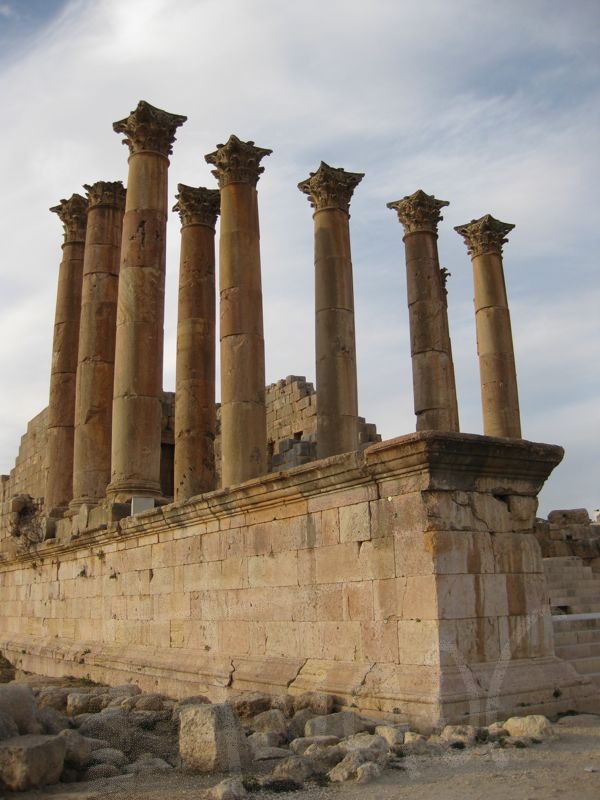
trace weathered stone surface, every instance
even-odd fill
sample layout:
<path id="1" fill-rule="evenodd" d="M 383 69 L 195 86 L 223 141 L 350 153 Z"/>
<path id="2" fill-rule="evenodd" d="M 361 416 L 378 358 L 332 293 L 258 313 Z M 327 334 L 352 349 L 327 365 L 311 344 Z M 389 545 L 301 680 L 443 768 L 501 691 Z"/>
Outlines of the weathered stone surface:
<path id="1" fill-rule="evenodd" d="M 37 710 L 34 695 L 31 687 L 25 685 L 13 684 L 7 685 L 0 685 L 0 710 L 12 718 L 16 725 L 20 734 L 37 734 L 41 732 L 41 726 L 37 718 Z"/>
<path id="2" fill-rule="evenodd" d="M 38 720 L 42 727 L 42 733 L 47 734 L 57 734 L 66 729 L 71 728 L 71 723 L 68 717 L 59 711 L 51 707 L 47 707 L 38 709 L 37 714 Z"/>
<path id="3" fill-rule="evenodd" d="M 162 711 L 164 708 L 164 696 L 157 694 L 143 694 L 137 698 L 135 705 L 136 710 L 157 711 Z"/>
<path id="4" fill-rule="evenodd" d="M 309 760 L 299 756 L 290 756 L 280 763 L 276 765 L 271 774 L 274 779 L 288 779 L 294 781 L 299 784 L 301 784 L 312 776 L 315 772 L 314 767 Z"/>
<path id="5" fill-rule="evenodd" d="M 69 729 L 65 729 L 59 733 L 59 736 L 64 739 L 66 744 L 65 759 L 65 764 L 78 769 L 82 769 L 89 765 L 92 752 L 92 740 L 86 738 L 77 731 Z"/>
<path id="6" fill-rule="evenodd" d="M 242 782 L 239 778 L 229 778 L 222 781 L 211 789 L 208 794 L 209 800 L 241 800 L 241 798 L 248 797 L 247 792 Z"/>
<path id="7" fill-rule="evenodd" d="M 503 727 L 507 730 L 510 736 L 517 737 L 525 736 L 534 737 L 546 737 L 554 735 L 553 727 L 547 718 L 542 715 L 531 715 L 524 717 L 511 717 L 503 723 Z"/>
<path id="8" fill-rule="evenodd" d="M 503 724 L 499 722 L 495 722 L 488 726 L 487 727 L 488 740 L 494 741 L 500 738 L 508 736 L 509 734 Z"/>
<path id="9" fill-rule="evenodd" d="M 295 712 L 308 707 L 315 715 L 326 715 L 332 713 L 334 705 L 334 699 L 332 696 L 322 692 L 305 692 L 293 698 Z"/>
<path id="10" fill-rule="evenodd" d="M 9 714 L 4 711 L 0 711 L 0 740 L 12 738 L 18 736 L 19 732 L 17 725 L 13 718 Z"/>
<path id="11" fill-rule="evenodd" d="M 66 711 L 69 716 L 73 716 L 90 713 L 97 713 L 108 706 L 112 699 L 108 693 L 98 694 L 75 692 L 71 692 L 67 698 Z"/>
<path id="12" fill-rule="evenodd" d="M 67 707 L 67 701 L 68 695 L 74 690 L 63 687 L 50 687 L 40 691 L 36 699 L 36 703 L 39 709 L 48 707 L 56 709 L 58 711 L 64 712 Z"/>
<path id="13" fill-rule="evenodd" d="M 341 744 L 329 745 L 325 745 L 314 743 L 307 747 L 303 754 L 305 758 L 310 758 L 316 769 L 325 772 L 337 764 L 347 755 L 347 751 Z"/>
<path id="14" fill-rule="evenodd" d="M 371 725 L 363 720 L 360 715 L 349 711 L 344 711 L 328 715 L 318 716 L 308 720 L 305 725 L 305 737 L 318 736 L 335 736 L 341 739 L 364 731 L 368 731 Z"/>
<path id="15" fill-rule="evenodd" d="M 271 705 L 271 700 L 270 696 L 262 693 L 255 692 L 242 695 L 239 697 L 234 697 L 230 702 L 238 716 L 243 719 L 249 717 L 253 717 L 261 713 L 270 709 Z"/>
<path id="16" fill-rule="evenodd" d="M 86 737 L 102 739 L 110 742 L 112 746 L 121 749 L 125 749 L 130 742 L 131 738 L 131 729 L 129 725 L 127 716 L 123 710 L 118 708 L 114 709 L 105 709 L 115 713 L 106 714 L 108 713 L 90 714 L 85 716 L 79 725 L 79 732 Z M 76 725 L 79 721 L 78 718 L 75 718 Z"/>
<path id="17" fill-rule="evenodd" d="M 326 747 L 338 744 L 341 740 L 336 736 L 326 736 L 320 736 L 300 737 L 291 741 L 289 747 L 291 751 L 298 755 L 302 755 L 310 745 L 316 745 Z"/>
<path id="18" fill-rule="evenodd" d="M 463 742 L 465 745 L 470 746 L 474 744 L 477 736 L 477 730 L 474 726 L 468 725 L 446 725 L 440 735 L 441 740 L 449 742 Z"/>
<path id="19" fill-rule="evenodd" d="M 355 778 L 355 783 L 360 784 L 364 784 L 369 783 L 377 779 L 382 774 L 382 768 L 378 763 L 368 762 L 361 765 L 356 769 Z"/>
<path id="20" fill-rule="evenodd" d="M 389 749 L 387 741 L 384 737 L 363 732 L 346 738 L 340 742 L 339 747 L 348 753 L 356 751 L 361 751 L 369 755 L 371 761 L 380 761 L 384 760 L 388 753 Z"/>
<path id="21" fill-rule="evenodd" d="M 115 777 L 121 774 L 121 770 L 112 764 L 106 763 L 101 763 L 90 766 L 84 773 L 81 780 L 84 782 L 90 781 L 102 778 L 110 778 Z"/>
<path id="22" fill-rule="evenodd" d="M 183 766 L 188 769 L 200 772 L 240 770 L 251 761 L 251 752 L 238 718 L 229 704 L 216 704 L 201 706 L 191 706 L 182 710 L 180 717 L 179 747 Z"/>
<path id="23" fill-rule="evenodd" d="M 356 750 L 349 753 L 334 767 L 328 773 L 329 779 L 333 782 L 345 782 L 351 780 L 356 779 L 359 767 L 368 763 L 373 763 L 368 752 L 361 750 Z"/>
<path id="24" fill-rule="evenodd" d="M 404 743 L 405 726 L 383 725 L 377 725 L 375 729 L 375 734 L 384 738 L 390 748 Z"/>
<path id="25" fill-rule="evenodd" d="M 270 731 L 268 732 L 256 732 L 247 737 L 247 741 L 254 751 L 259 748 L 266 748 L 277 747 L 286 740 L 286 735 L 275 731 Z"/>
<path id="26" fill-rule="evenodd" d="M 25 735 L 0 742 L 0 784 L 12 791 L 22 791 L 33 788 L 38 788 L 44 785 L 57 783 L 59 779 L 63 768 L 66 746 L 64 739 L 58 736 Z"/>
<path id="27" fill-rule="evenodd" d="M 289 724 L 289 737 L 296 738 L 304 737 L 306 722 L 316 716 L 309 708 L 304 708 L 294 714 Z"/>
<path id="28" fill-rule="evenodd" d="M 252 756 L 255 761 L 263 761 L 286 758 L 290 755 L 289 751 L 287 748 L 271 746 L 259 747 L 252 746 Z"/>
<path id="29" fill-rule="evenodd" d="M 161 773 L 170 772 L 174 767 L 166 761 L 159 757 L 147 753 L 141 755 L 137 760 L 130 764 L 126 765 L 123 769 L 124 773 L 136 775 L 141 775 L 153 773 Z"/>
<path id="30" fill-rule="evenodd" d="M 101 748 L 93 751 L 90 756 L 90 760 L 92 764 L 97 764 L 106 763 L 111 764 L 119 768 L 123 767 L 127 762 L 127 758 L 123 752 L 123 751 L 113 747 Z"/>
<path id="31" fill-rule="evenodd" d="M 252 719 L 251 724 L 252 730 L 256 732 L 273 732 L 287 738 L 288 730 L 288 722 L 282 712 L 277 709 L 270 709 L 259 714 Z"/>

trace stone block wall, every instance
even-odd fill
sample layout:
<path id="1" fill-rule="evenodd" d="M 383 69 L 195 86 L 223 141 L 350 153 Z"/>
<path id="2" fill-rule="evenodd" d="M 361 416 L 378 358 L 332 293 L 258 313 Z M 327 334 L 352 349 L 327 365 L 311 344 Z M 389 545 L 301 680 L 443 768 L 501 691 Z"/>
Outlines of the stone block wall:
<path id="1" fill-rule="evenodd" d="M 251 481 L 229 491 L 218 490 L 182 505 L 174 504 L 83 531 L 69 541 L 50 540 L 0 564 L 0 653 L 22 669 L 53 675 L 75 674 L 113 683 L 134 680 L 143 687 L 176 695 L 206 693 L 215 701 L 244 690 L 298 693 L 313 688 L 334 694 L 338 703 L 388 715 L 403 714 L 424 731 L 448 722 L 485 721 L 523 711 L 549 713 L 579 706 L 590 687 L 566 662 L 556 659 L 540 551 L 532 531 L 540 486 L 562 455 L 558 447 L 475 436 L 429 432 L 411 435 Z"/>
<path id="2" fill-rule="evenodd" d="M 591 521 L 587 509 L 569 509 L 567 510 L 556 510 L 549 513 L 547 520 L 541 519 L 536 520 L 534 532 L 541 548 L 542 556 L 546 558 L 575 556 L 582 559 L 587 566 L 591 566 L 595 572 L 600 572 L 600 523 Z"/>

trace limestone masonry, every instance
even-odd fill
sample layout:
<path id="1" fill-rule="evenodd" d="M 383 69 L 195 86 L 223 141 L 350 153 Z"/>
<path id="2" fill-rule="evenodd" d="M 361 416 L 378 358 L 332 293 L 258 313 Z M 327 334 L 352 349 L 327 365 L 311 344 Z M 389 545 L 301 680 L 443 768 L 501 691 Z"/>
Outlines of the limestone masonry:
<path id="1" fill-rule="evenodd" d="M 271 151 L 233 135 L 206 156 L 219 186 L 206 188 L 180 184 L 171 196 L 167 175 L 176 131 L 187 119 L 142 102 L 114 127 L 129 149 L 127 190 L 120 182 L 97 181 L 53 208 L 65 227 L 58 286 L 48 407 L 28 424 L 13 471 L 0 482 L 0 655 L 19 669 L 55 676 L 71 675 L 114 684 L 130 683 L 176 697 L 202 693 L 217 703 L 247 691 L 299 694 L 316 689 L 331 696 L 336 709 L 354 707 L 429 730 L 466 721 L 482 725 L 518 712 L 547 713 L 587 707 L 597 690 L 586 666 L 557 656 L 543 557 L 585 559 L 589 579 L 599 557 L 587 522 L 566 516 L 544 522 L 536 519 L 538 492 L 563 455 L 561 447 L 522 440 L 515 363 L 501 252 L 512 226 L 487 215 L 457 228 L 472 258 L 484 435 L 461 433 L 448 316 L 447 272 L 439 267 L 437 232 L 445 202 L 419 190 L 387 205 L 396 212 L 404 232 L 416 431 L 382 442 L 374 426 L 359 416 L 349 205 L 363 175 L 322 163 L 299 185 L 314 211 L 316 387 L 294 374 L 265 388 L 258 182 Z M 181 221 L 175 394 L 162 387 L 166 221 L 171 206 Z M 220 317 L 220 406 L 216 402 L 216 314 Z"/>

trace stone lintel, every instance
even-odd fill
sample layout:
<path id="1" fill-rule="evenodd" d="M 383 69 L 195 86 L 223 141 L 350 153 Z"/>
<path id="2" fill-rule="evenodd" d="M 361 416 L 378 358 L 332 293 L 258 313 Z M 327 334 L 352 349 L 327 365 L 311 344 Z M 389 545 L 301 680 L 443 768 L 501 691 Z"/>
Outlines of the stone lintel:
<path id="1" fill-rule="evenodd" d="M 399 220 L 402 224 L 406 234 L 418 232 L 430 232 L 437 235 L 437 225 L 443 218 L 440 212 L 442 208 L 449 205 L 448 201 L 440 200 L 419 189 L 414 193 L 399 200 L 387 203 L 387 207 L 397 212 Z"/>
<path id="2" fill-rule="evenodd" d="M 88 202 L 82 195 L 75 193 L 68 199 L 62 199 L 58 205 L 50 208 L 49 210 L 58 215 L 64 227 L 64 243 L 79 242 L 85 242 L 85 237 L 87 220 Z"/>
<path id="3" fill-rule="evenodd" d="M 264 171 L 264 167 L 259 165 L 262 158 L 271 154 L 273 150 L 257 147 L 252 140 L 245 142 L 232 134 L 225 144 L 217 144 L 217 149 L 213 152 L 206 155 L 205 159 L 208 164 L 212 164 L 217 168 L 211 172 L 218 179 L 220 189 L 232 183 L 247 183 L 255 188 L 260 176 Z"/>
<path id="4" fill-rule="evenodd" d="M 364 173 L 352 173 L 340 168 L 334 168 L 322 161 L 317 171 L 310 173 L 309 177 L 298 184 L 299 190 L 307 195 L 311 206 L 317 211 L 333 208 L 349 213 L 349 207 L 353 192 L 364 176 Z"/>
<path id="5" fill-rule="evenodd" d="M 126 191 L 121 181 L 116 181 L 112 182 L 106 181 L 98 181 L 91 185 L 85 184 L 83 188 L 86 190 L 89 209 L 100 206 L 114 207 L 118 209 L 124 209 L 125 203 Z"/>
<path id="6" fill-rule="evenodd" d="M 220 190 L 201 187 L 192 187 L 179 182 L 176 202 L 172 210 L 179 213 L 182 226 L 197 224 L 207 226 L 214 229 L 220 210 Z"/>
<path id="7" fill-rule="evenodd" d="M 516 227 L 512 224 L 502 222 L 487 213 L 482 217 L 467 224 L 457 226 L 453 229 L 464 238 L 468 251 L 472 258 L 491 252 L 502 256 L 502 247 L 508 241 L 507 234 Z"/>
<path id="8" fill-rule="evenodd" d="M 127 145 L 132 155 L 144 151 L 153 151 L 168 157 L 172 152 L 172 145 L 175 140 L 175 130 L 188 119 L 184 116 L 170 113 L 155 107 L 145 101 L 141 100 L 128 117 L 113 123 L 113 130 L 126 136 L 123 143 Z"/>

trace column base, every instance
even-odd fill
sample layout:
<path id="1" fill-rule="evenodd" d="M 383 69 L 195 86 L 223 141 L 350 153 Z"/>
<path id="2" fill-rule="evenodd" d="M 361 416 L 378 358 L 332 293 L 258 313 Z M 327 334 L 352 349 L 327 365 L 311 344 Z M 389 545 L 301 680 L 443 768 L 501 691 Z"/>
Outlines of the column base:
<path id="1" fill-rule="evenodd" d="M 112 482 L 107 486 L 106 495 L 109 501 L 115 503 L 129 503 L 134 496 L 146 496 L 156 498 L 162 498 L 162 492 L 160 484 L 155 481 L 131 480 L 126 479 Z"/>

